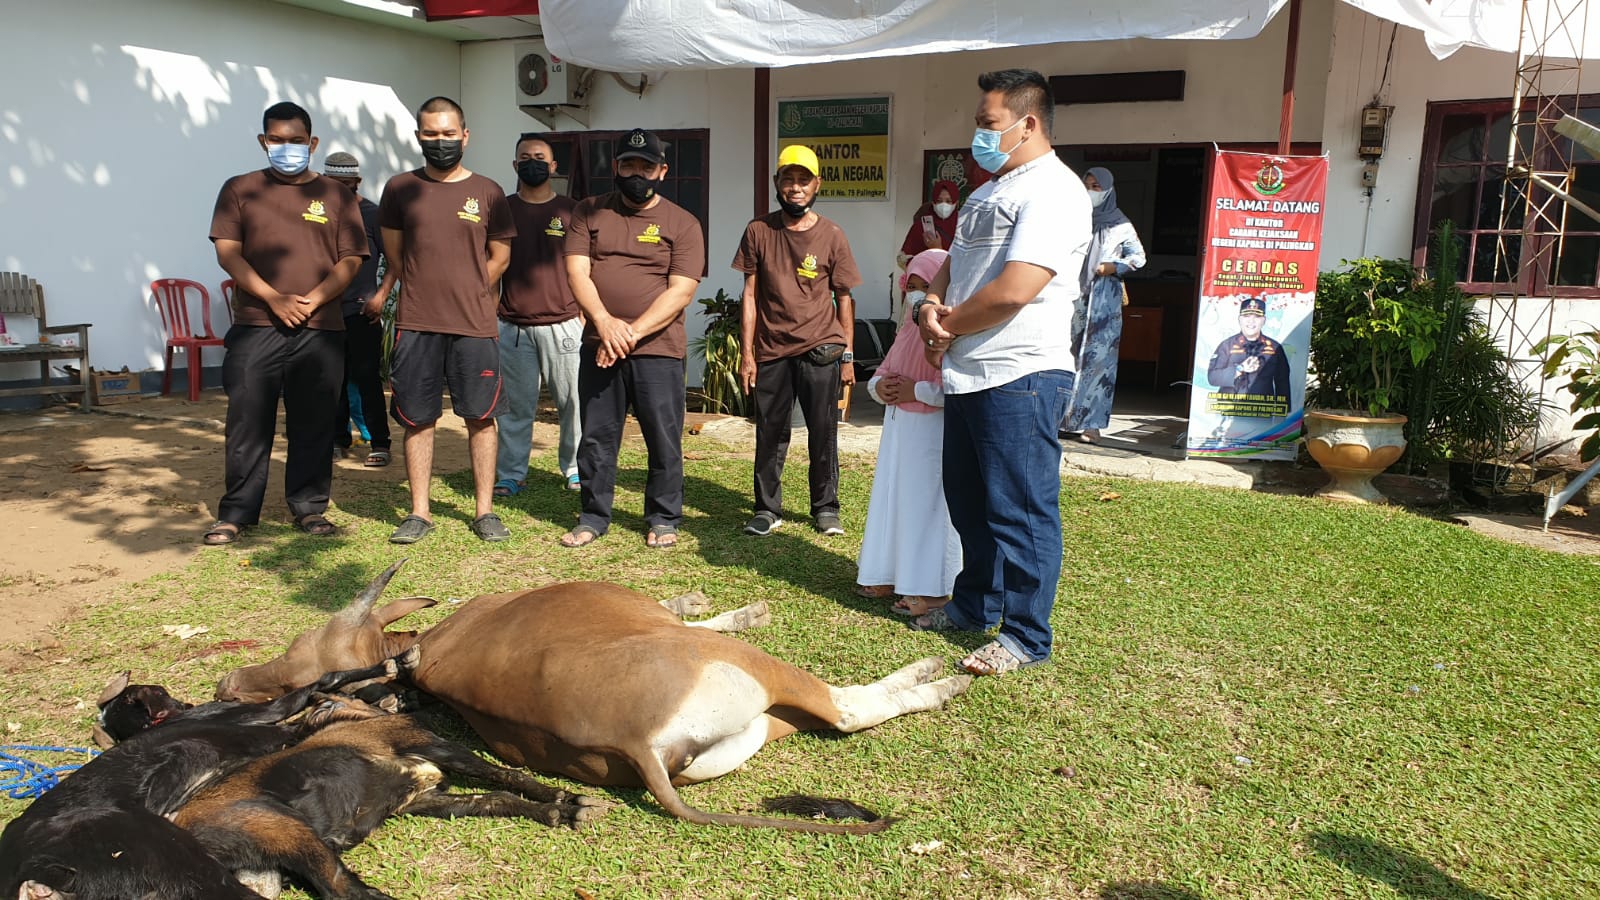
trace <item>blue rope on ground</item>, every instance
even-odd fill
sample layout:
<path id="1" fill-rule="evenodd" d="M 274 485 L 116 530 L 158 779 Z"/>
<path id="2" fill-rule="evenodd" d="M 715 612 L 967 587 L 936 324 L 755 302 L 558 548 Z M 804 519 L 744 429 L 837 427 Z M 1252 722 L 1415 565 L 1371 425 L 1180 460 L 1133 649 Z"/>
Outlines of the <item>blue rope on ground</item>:
<path id="1" fill-rule="evenodd" d="M 99 751 L 91 748 L 21 745 L 0 745 L 0 792 L 15 800 L 31 799 L 39 796 L 60 783 L 60 776 L 78 769 L 84 763 L 50 766 L 16 755 L 17 752 L 32 753 L 70 753 L 86 756 L 85 762 L 99 755 Z"/>

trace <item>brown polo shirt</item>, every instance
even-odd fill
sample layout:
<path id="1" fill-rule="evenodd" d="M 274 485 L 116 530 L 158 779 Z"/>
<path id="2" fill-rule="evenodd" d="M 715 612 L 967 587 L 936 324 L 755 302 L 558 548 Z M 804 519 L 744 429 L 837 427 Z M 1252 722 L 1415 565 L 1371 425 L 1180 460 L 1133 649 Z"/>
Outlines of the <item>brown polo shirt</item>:
<path id="1" fill-rule="evenodd" d="M 699 280 L 705 271 L 704 236 L 697 218 L 664 197 L 648 210 L 631 209 L 616 191 L 577 203 L 565 249 L 566 255 L 588 256 L 591 261 L 591 277 L 604 307 L 610 314 L 630 323 L 642 315 L 668 286 L 669 276 L 684 276 Z M 686 355 L 685 315 L 681 311 L 672 323 L 639 341 L 631 355 L 682 358 Z M 586 324 L 584 338 L 590 345 L 599 341 L 592 322 Z"/>
<path id="2" fill-rule="evenodd" d="M 300 185 L 283 181 L 269 168 L 232 177 L 223 185 L 215 205 L 209 239 L 238 241 L 243 258 L 266 282 L 281 293 L 305 295 L 325 279 L 340 260 L 352 256 L 366 258 L 369 254 L 357 197 L 341 183 L 320 175 Z M 237 285 L 233 297 L 233 322 L 257 326 L 282 325 L 263 300 Z M 321 330 L 343 330 L 345 324 L 338 298 L 316 308 L 305 327 Z"/>
<path id="3" fill-rule="evenodd" d="M 732 263 L 734 269 L 756 277 L 756 317 L 753 355 L 758 363 L 796 356 L 824 343 L 846 344 L 843 325 L 839 322 L 833 294 L 854 289 L 862 280 L 843 230 L 835 223 L 821 216 L 812 227 L 802 232 L 785 229 L 783 213 L 775 212 L 749 222 Z"/>
<path id="4" fill-rule="evenodd" d="M 502 280 L 502 293 L 499 306 L 499 317 L 518 326 L 542 326 L 555 324 L 575 318 L 580 312 L 566 274 L 563 251 L 577 201 L 559 194 L 542 203 L 529 203 L 514 194 L 507 198 L 518 235 L 511 242 L 510 265 Z"/>
<path id="5" fill-rule="evenodd" d="M 517 233 L 505 195 L 496 182 L 476 173 L 456 182 L 436 182 L 420 169 L 394 176 L 386 186 L 379 205 L 381 228 L 404 231 L 404 244 L 400 268 L 401 297 L 397 309 L 397 327 L 408 330 L 476 337 L 495 337 L 498 333 L 496 314 L 498 301 L 487 274 L 487 244 L 492 240 L 511 240 Z"/>

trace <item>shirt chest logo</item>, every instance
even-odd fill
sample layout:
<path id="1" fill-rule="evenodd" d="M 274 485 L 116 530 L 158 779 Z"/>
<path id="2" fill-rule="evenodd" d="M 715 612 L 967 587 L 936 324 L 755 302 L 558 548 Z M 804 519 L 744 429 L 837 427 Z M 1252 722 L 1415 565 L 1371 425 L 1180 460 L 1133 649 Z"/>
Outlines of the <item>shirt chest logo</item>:
<path id="1" fill-rule="evenodd" d="M 550 236 L 565 238 L 566 233 L 565 225 L 559 217 L 552 217 L 543 232 Z"/>
<path id="2" fill-rule="evenodd" d="M 302 215 L 303 220 L 313 222 L 319 224 L 327 224 L 329 220 L 326 214 L 325 206 L 323 202 L 319 200 L 314 200 L 309 203 L 306 211 Z"/>
<path id="3" fill-rule="evenodd" d="M 813 254 L 807 254 L 797 271 L 797 275 L 810 279 L 814 279 L 819 275 L 817 257 Z"/>
<path id="4" fill-rule="evenodd" d="M 479 201 L 475 198 L 467 198 L 463 204 L 462 209 L 457 212 L 458 218 L 476 224 L 481 222 L 480 207 Z"/>
<path id="5" fill-rule="evenodd" d="M 643 232 L 636 237 L 637 242 L 655 244 L 661 243 L 660 226 L 652 223 L 645 228 Z"/>

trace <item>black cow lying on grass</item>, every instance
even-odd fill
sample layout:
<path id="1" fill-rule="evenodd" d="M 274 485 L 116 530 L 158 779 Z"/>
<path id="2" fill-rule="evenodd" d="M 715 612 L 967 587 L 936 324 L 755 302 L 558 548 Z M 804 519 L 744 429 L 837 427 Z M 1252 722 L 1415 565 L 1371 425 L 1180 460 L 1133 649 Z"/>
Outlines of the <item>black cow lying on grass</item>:
<path id="1" fill-rule="evenodd" d="M 390 717 L 356 701 L 331 700 L 314 710 L 298 728 L 253 723 L 261 716 L 304 708 L 311 693 L 261 705 L 209 704 L 189 710 L 155 686 L 127 686 L 124 677 L 119 693 L 101 705 L 107 735 L 121 737 L 146 714 L 150 730 L 114 747 L 29 808 L 0 839 L 0 898 L 27 900 L 96 900 L 100 898 L 215 898 L 247 900 L 278 895 L 280 870 L 299 876 L 321 897 L 372 900 L 389 896 L 364 885 L 337 857 L 393 814 L 523 816 L 551 825 L 579 826 L 605 812 L 601 802 L 551 789 L 525 774 L 485 763 L 469 750 L 426 731 L 408 717 Z M 444 795 L 442 769 L 515 790 L 476 795 Z M 313 686 L 324 690 L 397 673 L 398 667 L 390 660 L 384 666 L 326 677 Z M 156 773 L 166 767 L 183 776 L 170 785 L 138 777 L 141 769 Z"/>
<path id="2" fill-rule="evenodd" d="M 197 788 L 226 769 L 293 744 L 299 735 L 281 722 L 304 709 L 314 694 L 398 673 L 397 663 L 389 659 L 375 666 L 328 675 L 269 704 L 209 703 L 190 710 L 161 690 L 144 686 L 130 694 L 102 698 L 102 724 L 131 737 L 83 766 L 28 807 L 0 833 L 0 899 L 35 900 L 259 900 L 189 834 L 167 820 Z M 137 735 L 139 717 L 162 726 Z"/>

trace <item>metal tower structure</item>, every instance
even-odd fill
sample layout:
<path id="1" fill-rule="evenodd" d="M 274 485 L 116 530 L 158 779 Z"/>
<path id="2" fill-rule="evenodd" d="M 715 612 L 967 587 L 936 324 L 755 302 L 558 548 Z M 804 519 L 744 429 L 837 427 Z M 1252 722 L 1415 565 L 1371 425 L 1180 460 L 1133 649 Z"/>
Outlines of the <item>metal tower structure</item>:
<path id="1" fill-rule="evenodd" d="M 1524 385 L 1542 397 L 1546 384 L 1541 361 L 1531 348 L 1552 334 L 1554 316 L 1553 285 L 1559 283 L 1567 220 L 1571 208 L 1600 217 L 1572 197 L 1574 145 L 1555 130 L 1569 113 L 1577 113 L 1581 92 L 1582 60 L 1587 23 L 1587 0 L 1522 0 L 1505 178 L 1503 185 L 1493 281 L 1506 284 L 1507 289 L 1488 298 L 1487 321 L 1492 334 L 1507 350 Z M 1502 435 L 1506 452 L 1542 450 L 1542 425 L 1534 424 L 1531 430 Z M 1577 49 L 1572 58 L 1557 54 Z"/>

